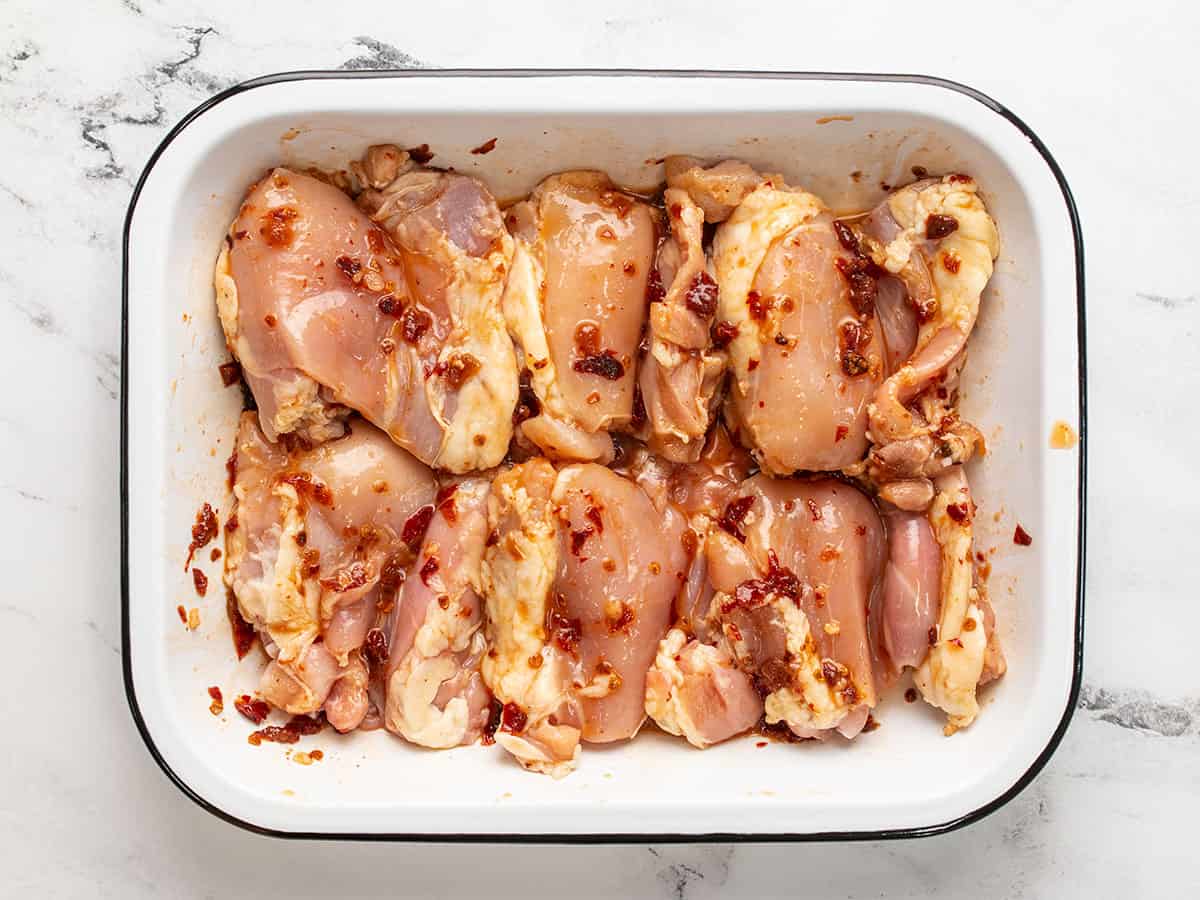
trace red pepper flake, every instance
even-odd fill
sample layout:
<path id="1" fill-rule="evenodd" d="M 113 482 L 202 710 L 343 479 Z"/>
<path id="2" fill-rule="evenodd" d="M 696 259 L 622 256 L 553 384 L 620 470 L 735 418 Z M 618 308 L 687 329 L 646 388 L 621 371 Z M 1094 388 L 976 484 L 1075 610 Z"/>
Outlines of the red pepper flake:
<path id="1" fill-rule="evenodd" d="M 938 240 L 944 238 L 958 229 L 960 223 L 953 216 L 940 214 L 931 214 L 926 218 L 925 229 L 926 238 L 930 240 Z"/>
<path id="2" fill-rule="evenodd" d="M 519 387 L 518 402 L 513 412 L 512 419 L 515 426 L 523 422 L 540 414 L 541 405 L 532 386 L 532 372 L 526 367 L 519 375 Z"/>
<path id="3" fill-rule="evenodd" d="M 842 247 L 856 256 L 860 254 L 861 252 L 858 240 L 851 228 L 845 223 L 839 220 L 835 220 L 832 227 L 837 238 Z"/>
<path id="4" fill-rule="evenodd" d="M 602 534 L 604 530 L 604 526 L 601 511 L 598 507 L 593 504 L 589 504 L 584 513 L 585 517 L 591 522 L 595 529 L 595 533 Z"/>
<path id="5" fill-rule="evenodd" d="M 458 390 L 481 369 L 481 365 L 478 359 L 469 353 L 454 353 L 446 360 L 443 378 L 452 389 Z"/>
<path id="6" fill-rule="evenodd" d="M 665 291 L 660 272 L 656 265 L 651 265 L 647 280 L 646 291 L 646 301 L 648 304 L 663 301 L 665 297 Z M 625 270 L 627 274 L 634 274 L 630 269 L 633 263 L 625 263 Z"/>
<path id="7" fill-rule="evenodd" d="M 214 547 L 210 553 L 210 562 L 217 562 L 221 558 L 222 554 L 221 548 Z"/>
<path id="8" fill-rule="evenodd" d="M 868 257 L 860 253 L 853 258 L 839 257 L 834 264 L 847 283 L 851 305 L 859 315 L 868 318 L 874 314 L 875 303 L 878 291 L 876 276 L 879 270 Z"/>
<path id="9" fill-rule="evenodd" d="M 493 137 L 486 141 L 482 144 L 474 148 L 469 152 L 473 155 L 485 155 L 494 150 L 497 143 L 497 138 Z"/>
<path id="10" fill-rule="evenodd" d="M 710 334 L 712 342 L 715 349 L 724 349 L 737 337 L 739 330 L 736 324 L 726 321 L 719 321 L 713 324 Z"/>
<path id="11" fill-rule="evenodd" d="M 322 750 L 319 749 L 315 749 L 309 752 L 309 757 L 314 761 L 321 761 L 324 755 Z"/>
<path id="12" fill-rule="evenodd" d="M 583 547 L 589 537 L 596 532 L 591 526 L 585 526 L 584 528 L 571 531 L 571 553 L 575 556 L 580 556 Z"/>
<path id="13" fill-rule="evenodd" d="M 625 368 L 613 350 L 607 350 L 602 353 L 582 358 L 575 361 L 572 367 L 576 372 L 595 375 L 613 381 L 621 379 L 625 373 Z"/>
<path id="14" fill-rule="evenodd" d="M 270 706 L 264 701 L 244 694 L 235 699 L 234 707 L 243 716 L 256 725 L 260 724 L 266 719 L 270 712 Z"/>
<path id="15" fill-rule="evenodd" d="M 869 713 L 867 719 L 863 726 L 860 733 L 869 733 L 875 731 L 880 727 L 880 723 Z"/>
<path id="16" fill-rule="evenodd" d="M 373 628 L 368 631 L 364 641 L 364 652 L 368 662 L 372 668 L 381 670 L 386 665 L 388 658 L 388 644 L 386 636 L 380 628 Z"/>
<path id="17" fill-rule="evenodd" d="M 502 704 L 493 698 L 490 703 L 489 714 L 488 720 L 483 730 L 481 742 L 485 745 L 491 745 L 495 743 L 495 735 L 500 726 L 502 718 Z"/>
<path id="18" fill-rule="evenodd" d="M 754 745 L 758 748 L 763 748 L 768 746 L 768 742 L 764 741 L 759 741 Z"/>
<path id="19" fill-rule="evenodd" d="M 286 247 L 290 245 L 294 237 L 292 221 L 297 218 L 298 212 L 293 208 L 285 206 L 276 208 L 270 210 L 261 217 L 259 232 L 268 244 L 273 247 Z"/>
<path id="20" fill-rule="evenodd" d="M 947 514 L 951 519 L 960 524 L 966 524 L 970 522 L 971 518 L 971 512 L 970 505 L 965 502 L 954 504 L 949 504 L 946 509 Z"/>
<path id="21" fill-rule="evenodd" d="M 223 698 L 221 690 L 218 686 L 210 686 L 208 689 L 208 694 L 212 701 L 209 708 L 210 713 L 215 716 L 220 716 L 223 712 Z"/>
<path id="22" fill-rule="evenodd" d="M 356 284 L 361 280 L 362 263 L 356 258 L 345 255 L 339 255 L 335 260 L 335 265 L 341 273 Z"/>
<path id="23" fill-rule="evenodd" d="M 227 474 L 227 484 L 230 490 L 232 491 L 237 479 L 238 465 L 238 454 L 235 446 L 235 448 L 225 463 Z M 226 524 L 226 531 L 236 530 L 237 524 L 237 519 L 236 514 L 232 514 Z M 233 526 L 229 527 L 229 522 L 233 522 Z"/>
<path id="24" fill-rule="evenodd" d="M 227 588 L 226 593 L 226 609 L 232 632 L 232 636 L 236 654 L 239 660 L 245 657 L 252 647 L 256 638 L 256 633 L 253 627 L 242 616 L 234 592 Z"/>
<path id="25" fill-rule="evenodd" d="M 959 271 L 961 266 L 961 258 L 953 253 L 947 252 L 942 255 L 942 264 L 946 271 L 956 275 Z"/>
<path id="26" fill-rule="evenodd" d="M 277 479 L 278 483 L 292 485 L 299 497 L 310 497 L 322 506 L 329 507 L 333 505 L 333 495 L 329 486 L 322 482 L 315 480 L 310 473 L 302 471 L 280 475 Z"/>
<path id="27" fill-rule="evenodd" d="M 426 142 L 417 146 L 407 148 L 407 152 L 410 158 L 419 165 L 424 165 L 431 161 L 436 154 L 430 151 L 430 147 Z"/>
<path id="28" fill-rule="evenodd" d="M 428 587 L 431 578 L 437 573 L 440 567 L 440 563 L 437 556 L 431 555 L 422 566 L 419 572 L 420 577 L 423 583 Z"/>
<path id="29" fill-rule="evenodd" d="M 528 722 L 527 713 L 515 703 L 509 702 L 503 705 L 501 717 L 501 726 L 505 731 L 516 734 L 523 732 Z"/>
<path id="30" fill-rule="evenodd" d="M 377 305 L 381 314 L 392 316 L 398 316 L 401 312 L 401 306 L 392 294 L 386 294 L 380 298 Z"/>
<path id="31" fill-rule="evenodd" d="M 822 520 L 822 512 L 814 500 L 810 498 L 805 501 L 813 522 Z"/>
<path id="32" fill-rule="evenodd" d="M 458 484 L 448 484 L 439 489 L 435 498 L 435 506 L 449 524 L 453 525 L 457 522 L 458 514 L 455 497 L 458 488 Z"/>
<path id="33" fill-rule="evenodd" d="M 425 505 L 408 517 L 402 529 L 401 539 L 414 553 L 418 550 L 430 523 L 435 508 L 431 505 Z"/>
<path id="34" fill-rule="evenodd" d="M 216 514 L 210 504 L 204 503 L 197 513 L 191 531 L 192 540 L 189 546 L 189 552 L 184 567 L 185 571 L 190 567 L 196 551 L 204 547 L 218 534 L 219 530 Z"/>
<path id="35" fill-rule="evenodd" d="M 721 605 L 721 613 L 728 613 L 735 609 L 752 609 L 761 605 L 772 595 L 789 598 L 795 602 L 801 595 L 801 582 L 794 572 L 780 564 L 774 550 L 768 550 L 768 571 L 762 578 L 743 581 L 735 589 L 733 597 Z M 774 690 L 784 685 L 781 683 L 770 689 Z M 791 678 L 787 676 L 784 683 Z"/>
<path id="36" fill-rule="evenodd" d="M 838 425 L 835 430 L 835 443 L 840 442 L 848 437 L 849 430 L 847 426 L 843 425 Z"/>
<path id="37" fill-rule="evenodd" d="M 192 568 L 192 573 L 195 591 L 199 597 L 205 597 L 208 585 L 208 580 L 204 572 L 196 568 Z"/>
<path id="38" fill-rule="evenodd" d="M 1013 540 L 1015 544 L 1022 546 L 1030 546 L 1032 543 L 1032 536 L 1018 523 L 1015 528 Z"/>
<path id="39" fill-rule="evenodd" d="M 567 614 L 566 600 L 562 592 L 555 592 L 550 599 L 546 623 L 547 629 L 553 636 L 554 641 L 563 651 L 572 655 L 576 655 L 581 637 L 581 621 L 577 618 L 570 618 Z"/>
<path id="40" fill-rule="evenodd" d="M 930 627 L 927 636 L 929 645 L 932 646 L 936 644 L 938 639 L 938 627 L 935 625 Z"/>
<path id="41" fill-rule="evenodd" d="M 423 335 L 428 331 L 432 324 L 432 318 L 428 313 L 413 305 L 411 305 L 404 309 L 401 318 L 402 338 L 410 344 L 416 344 Z"/>
<path id="42" fill-rule="evenodd" d="M 235 360 L 221 364 L 218 368 L 222 382 L 225 387 L 229 387 L 241 381 L 242 377 L 242 370 L 239 362 Z"/>
<path id="43" fill-rule="evenodd" d="M 770 298 L 763 298 L 761 294 L 756 290 L 752 290 L 748 292 L 746 300 L 750 318 L 759 321 L 764 320 L 771 305 Z"/>
<path id="44" fill-rule="evenodd" d="M 756 500 L 752 495 L 732 500 L 726 507 L 718 521 L 718 526 L 745 544 L 746 537 L 743 527 L 743 520 Z"/>
<path id="45" fill-rule="evenodd" d="M 749 359 L 747 366 L 748 371 L 755 371 L 759 367 L 760 361 L 757 359 Z"/>
<path id="46" fill-rule="evenodd" d="M 701 271 L 695 277 L 685 296 L 685 304 L 689 310 L 702 319 L 708 319 L 716 312 L 718 301 L 718 285 L 707 272 Z"/>
<path id="47" fill-rule="evenodd" d="M 320 579 L 321 586 L 327 590 L 337 593 L 342 593 L 359 588 L 366 584 L 368 579 L 368 573 L 365 564 L 359 560 L 354 560 L 350 565 L 337 571 L 333 575 Z"/>
<path id="48" fill-rule="evenodd" d="M 904 694 L 904 698 L 907 703 L 914 703 L 918 698 L 918 693 L 915 688 L 909 687 Z"/>

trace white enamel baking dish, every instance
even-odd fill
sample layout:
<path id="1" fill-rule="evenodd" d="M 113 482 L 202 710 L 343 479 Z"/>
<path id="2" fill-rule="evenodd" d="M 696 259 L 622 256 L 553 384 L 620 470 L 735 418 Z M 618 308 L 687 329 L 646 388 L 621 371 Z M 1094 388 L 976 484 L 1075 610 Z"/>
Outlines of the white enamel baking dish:
<path id="1" fill-rule="evenodd" d="M 1078 687 L 1082 654 L 1084 451 L 1083 276 L 1079 229 L 1067 185 L 1049 153 L 1021 121 L 985 96 L 949 83 L 919 77 L 631 72 L 443 72 L 295 73 L 244 83 L 202 105 L 175 128 L 153 155 L 131 200 L 125 235 L 122 504 L 125 679 L 130 707 L 153 758 L 183 791 L 217 816 L 267 834 L 327 837 L 562 841 L 871 838 L 931 834 L 978 819 L 1013 797 L 1042 767 L 1066 729 Z M 204 501 L 228 513 L 225 470 L 241 396 L 222 387 L 216 366 L 226 359 L 210 279 L 215 252 L 247 184 L 273 163 L 342 167 L 371 143 L 430 144 L 438 164 L 482 176 L 501 200 L 521 196 L 545 175 L 574 166 L 600 167 L 631 188 L 650 188 L 662 178 L 655 160 L 671 152 L 744 159 L 815 191 L 837 210 L 859 210 L 881 197 L 881 183 L 905 184 L 913 166 L 974 174 L 1002 231 L 1002 250 L 971 347 L 963 408 L 989 438 L 989 454 L 970 471 L 981 509 L 979 549 L 996 548 L 989 584 L 1009 661 L 1009 675 L 987 692 L 982 715 L 972 728 L 946 739 L 936 711 L 892 693 L 877 712 L 880 729 L 855 741 L 762 746 L 752 735 L 700 753 L 648 726 L 630 746 L 586 748 L 579 770 L 561 782 L 525 772 L 493 746 L 427 753 L 380 732 L 341 737 L 327 730 L 294 749 L 321 748 L 325 759 L 306 768 L 279 745 L 249 746 L 250 725 L 233 710 L 232 696 L 254 688 L 262 658 L 258 651 L 239 664 L 232 651 L 218 564 L 201 555 L 212 586 L 200 600 L 183 568 L 193 516 Z M 1077 427 L 1081 443 L 1072 450 L 1050 450 L 1047 437 L 1057 419 Z M 185 631 L 175 608 L 199 608 L 200 629 Z M 224 715 L 209 714 L 209 685 L 225 693 Z M 1034 537 L 1028 549 L 1012 544 L 1017 521 Z M 485 156 L 468 152 L 494 136 L 496 148 Z"/>

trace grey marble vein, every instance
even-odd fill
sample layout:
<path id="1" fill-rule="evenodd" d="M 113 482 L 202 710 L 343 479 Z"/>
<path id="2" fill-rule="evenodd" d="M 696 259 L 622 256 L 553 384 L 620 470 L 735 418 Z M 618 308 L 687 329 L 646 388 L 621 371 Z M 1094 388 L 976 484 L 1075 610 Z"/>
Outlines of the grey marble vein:
<path id="1" fill-rule="evenodd" d="M 427 67 L 425 63 L 392 45 L 369 36 L 361 35 L 353 38 L 353 43 L 367 52 L 347 59 L 338 65 L 339 69 L 348 70 L 396 69 L 406 69 Z"/>

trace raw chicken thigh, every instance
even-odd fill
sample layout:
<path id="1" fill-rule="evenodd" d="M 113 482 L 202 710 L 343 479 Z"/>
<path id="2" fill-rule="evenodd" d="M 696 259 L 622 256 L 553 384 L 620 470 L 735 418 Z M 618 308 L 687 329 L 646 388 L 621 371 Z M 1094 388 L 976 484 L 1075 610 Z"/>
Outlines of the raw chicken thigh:
<path id="1" fill-rule="evenodd" d="M 481 667 L 486 681 L 504 710 L 496 740 L 528 768 L 562 776 L 577 762 L 579 741 L 604 742 L 633 738 L 643 722 L 646 675 L 670 622 L 674 598 L 686 566 L 682 516 L 661 517 L 638 485 L 595 463 L 569 466 L 557 473 L 545 460 L 533 460 L 496 477 L 489 519 L 492 529 L 483 567 L 491 649 Z"/>
<path id="2" fill-rule="evenodd" d="M 879 387 L 870 408 L 872 448 L 869 472 L 887 499 L 907 509 L 925 509 L 934 496 L 932 480 L 949 467 L 967 461 L 983 443 L 980 432 L 957 417 L 955 389 L 965 357 L 967 341 L 976 321 L 982 292 L 992 274 L 999 241 L 996 227 L 979 197 L 975 182 L 965 175 L 951 175 L 941 179 L 925 179 L 899 190 L 853 227 L 873 262 L 902 282 L 909 313 L 920 327 L 915 337 L 905 336 L 911 349 Z M 906 310 L 893 299 L 888 322 L 900 322 Z M 911 332 L 912 324 L 900 327 Z"/>
<path id="3" fill-rule="evenodd" d="M 479 594 L 480 570 L 487 530 L 487 501 L 491 486 L 485 478 L 469 478 L 442 488 L 420 551 L 406 579 L 393 615 L 384 680 L 386 693 L 385 726 L 412 742 L 431 748 L 444 748 L 473 742 L 481 736 L 489 715 L 490 697 L 478 671 L 486 645 L 482 631 L 483 609 Z"/>
<path id="4" fill-rule="evenodd" d="M 652 295 L 649 310 L 649 345 L 641 364 L 639 382 L 646 419 L 642 432 L 651 450 L 672 461 L 695 461 L 699 456 L 716 408 L 717 390 L 724 378 L 726 355 L 715 348 L 711 330 L 718 303 L 718 286 L 708 271 L 702 242 L 704 215 L 685 191 L 669 187 L 663 196 L 673 236 L 661 245 L 652 279 Z M 668 285 L 661 298 L 653 288 Z"/>
<path id="5" fill-rule="evenodd" d="M 214 272 L 218 304 L 227 340 L 256 399 L 264 432 L 270 440 L 291 432 L 313 443 L 339 435 L 348 407 L 357 410 L 422 461 L 456 472 L 493 467 L 507 451 L 517 393 L 515 360 L 498 305 L 512 250 L 494 201 L 479 181 L 438 172 L 410 171 L 360 198 L 385 226 L 376 226 L 344 192 L 314 177 L 278 167 L 251 188 L 230 231 Z"/>
<path id="6" fill-rule="evenodd" d="M 436 495 L 434 474 L 372 426 L 358 419 L 348 426 L 348 435 L 312 449 L 291 449 L 267 441 L 253 412 L 242 414 L 236 445 L 233 528 L 227 532 L 226 581 L 235 594 L 241 614 L 258 629 L 272 659 L 260 687 L 268 702 L 291 713 L 313 713 L 322 708 L 338 680 L 348 675 L 353 683 L 366 680 L 358 650 L 375 621 L 378 606 L 387 604 L 395 590 L 395 572 L 412 559 L 414 522 L 419 522 Z M 331 723 L 343 730 L 355 727 L 366 712 L 365 693 L 353 695 L 359 699 L 344 719 L 327 709 Z"/>
<path id="7" fill-rule="evenodd" d="M 576 171 L 552 176 L 538 186 L 529 199 L 511 207 L 505 218 L 517 244 L 504 298 L 504 311 L 510 332 L 519 349 L 524 390 L 518 412 L 520 436 L 555 460 L 609 462 L 615 453 L 609 431 L 628 429 L 635 419 L 636 360 L 647 306 L 647 290 L 658 241 L 657 213 L 651 206 L 616 188 L 602 172 Z"/>
<path id="8" fill-rule="evenodd" d="M 765 472 L 782 476 L 801 471 L 837 470 L 859 462 L 867 451 L 867 406 L 883 378 L 882 340 L 876 340 L 873 326 L 875 283 L 864 271 L 865 261 L 848 247 L 841 228 L 816 196 L 787 185 L 780 176 L 760 176 L 753 185 L 747 166 L 725 162 L 711 170 L 687 169 L 674 179 L 702 195 L 696 200 L 727 216 L 717 230 L 711 251 L 719 293 L 716 332 L 728 344 L 732 375 L 726 416 Z M 714 174 L 723 166 L 730 172 L 724 179 Z"/>
<path id="9" fill-rule="evenodd" d="M 764 697 L 767 724 L 783 722 L 799 737 L 816 737 L 835 728 L 849 738 L 860 731 L 877 699 L 867 616 L 880 586 L 887 551 L 883 522 L 871 501 L 854 486 L 830 479 L 812 480 L 775 479 L 759 474 L 744 483 L 709 537 L 709 575 L 716 592 L 708 616 L 717 623 L 738 666 L 751 674 Z"/>

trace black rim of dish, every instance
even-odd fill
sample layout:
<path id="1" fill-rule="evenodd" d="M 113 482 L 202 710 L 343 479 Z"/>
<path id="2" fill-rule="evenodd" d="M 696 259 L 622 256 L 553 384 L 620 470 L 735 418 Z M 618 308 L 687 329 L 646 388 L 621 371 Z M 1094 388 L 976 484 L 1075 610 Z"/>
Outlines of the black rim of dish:
<path id="1" fill-rule="evenodd" d="M 613 69 L 406 69 L 358 71 L 322 70 L 285 72 L 251 79 L 224 90 L 197 106 L 173 127 L 151 155 L 133 191 L 125 219 L 122 258 L 121 453 L 120 471 L 122 652 L 125 693 L 134 722 L 151 756 L 171 781 L 196 804 L 221 819 L 252 832 L 275 837 L 299 839 L 457 843 L 570 844 L 719 843 L 761 843 L 888 840 L 931 836 L 946 833 L 977 821 L 1001 808 L 1027 787 L 1047 763 L 1064 736 L 1078 702 L 1083 664 L 1087 421 L 1084 249 L 1076 203 L 1059 164 L 1035 132 L 1012 111 L 973 88 L 946 79 L 910 74 Z M 128 288 L 130 227 L 141 190 L 159 158 L 178 135 L 201 115 L 228 98 L 256 88 L 277 83 L 306 80 L 423 77 L 570 77 L 576 76 L 771 79 L 914 83 L 951 90 L 975 100 L 1010 122 L 1028 139 L 1047 164 L 1059 186 L 1068 212 L 1074 241 L 1077 311 L 1079 434 L 1077 551 L 1073 667 L 1068 703 L 1048 743 L 1016 782 L 993 800 L 957 818 L 934 825 L 910 828 L 804 833 L 717 833 L 474 834 L 293 832 L 266 828 L 233 816 L 201 796 L 168 765 L 158 749 L 140 711 L 133 683 L 129 634 L 128 499 Z"/>

